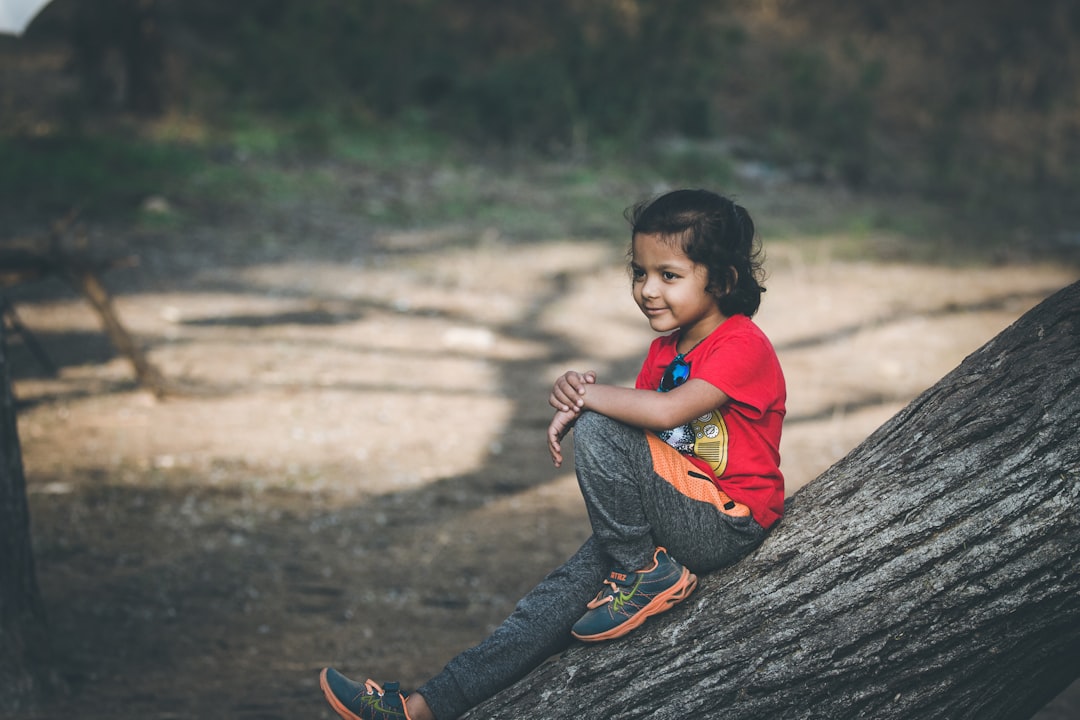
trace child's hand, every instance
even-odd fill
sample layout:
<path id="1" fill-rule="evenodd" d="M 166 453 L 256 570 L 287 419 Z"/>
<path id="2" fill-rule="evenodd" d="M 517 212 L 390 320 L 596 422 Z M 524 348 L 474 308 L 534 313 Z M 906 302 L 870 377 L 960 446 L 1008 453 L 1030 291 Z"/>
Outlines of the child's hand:
<path id="1" fill-rule="evenodd" d="M 552 460 L 556 468 L 561 467 L 563 459 L 561 451 L 561 441 L 570 430 L 577 418 L 577 413 L 572 410 L 559 410 L 555 414 L 547 430 L 548 445 Z"/>
<path id="2" fill-rule="evenodd" d="M 583 373 L 572 371 L 567 372 L 556 380 L 549 398 L 549 403 L 556 411 L 568 411 L 579 412 L 584 405 L 585 388 L 587 384 L 592 384 L 596 382 L 596 372 L 591 370 Z"/>

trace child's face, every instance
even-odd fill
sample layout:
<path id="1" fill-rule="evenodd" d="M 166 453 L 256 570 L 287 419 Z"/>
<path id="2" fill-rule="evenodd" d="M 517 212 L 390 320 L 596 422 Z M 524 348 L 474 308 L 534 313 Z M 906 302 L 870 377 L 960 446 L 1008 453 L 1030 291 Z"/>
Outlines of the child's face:
<path id="1" fill-rule="evenodd" d="M 686 256 L 678 239 L 654 234 L 638 234 L 633 237 L 631 265 L 633 280 L 632 289 L 633 297 L 655 331 L 666 332 L 681 328 L 686 342 L 696 342 L 702 339 L 726 319 L 717 306 L 714 296 L 707 291 L 708 272 L 706 267 L 693 262 Z"/>

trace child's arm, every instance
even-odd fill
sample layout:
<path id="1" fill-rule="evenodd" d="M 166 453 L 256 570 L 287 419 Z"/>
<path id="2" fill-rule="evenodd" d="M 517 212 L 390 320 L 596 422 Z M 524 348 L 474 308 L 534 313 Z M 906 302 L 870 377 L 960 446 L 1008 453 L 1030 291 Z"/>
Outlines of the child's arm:
<path id="1" fill-rule="evenodd" d="M 662 392 L 593 383 L 573 387 L 565 375 L 555 382 L 563 395 L 573 402 L 568 407 L 576 413 L 585 410 L 591 410 L 632 426 L 653 430 L 664 430 L 684 424 L 726 403 L 730 399 L 725 393 L 710 383 L 699 378 L 691 378 L 682 385 L 668 392 Z M 553 397 L 558 396 L 557 392 L 553 391 Z"/>

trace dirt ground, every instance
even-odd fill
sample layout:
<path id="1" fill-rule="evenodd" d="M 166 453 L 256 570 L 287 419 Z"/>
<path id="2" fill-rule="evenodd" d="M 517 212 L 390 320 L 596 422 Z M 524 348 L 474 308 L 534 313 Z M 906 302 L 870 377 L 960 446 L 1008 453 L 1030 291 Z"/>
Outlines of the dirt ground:
<path id="1" fill-rule="evenodd" d="M 576 548 L 588 530 L 571 471 L 555 471 L 545 453 L 546 389 L 564 368 L 596 369 L 603 380 L 630 384 L 652 333 L 628 296 L 621 238 L 519 242 L 490 231 L 361 232 L 295 252 L 260 252 L 206 227 L 184 244 L 143 245 L 139 267 L 108 274 L 119 314 L 178 392 L 162 401 L 133 385 L 130 365 L 113 353 L 87 305 L 58 282 L 18 290 L 17 310 L 61 371 L 49 378 L 16 337 L 12 348 L 39 577 L 53 630 L 59 678 L 67 689 L 32 718 L 330 718 L 317 687 L 318 668 L 331 663 L 353 674 L 418 684 L 500 621 L 523 592 Z M 851 260 L 834 250 L 843 239 L 818 238 L 767 244 L 770 278 L 759 321 L 778 349 L 790 387 L 782 466 L 793 494 L 884 421 L 1042 298 L 1079 277 L 1075 267 L 1007 263 L 964 268 Z M 1080 717 L 1065 697 L 1039 715 L 1044 720 Z"/>

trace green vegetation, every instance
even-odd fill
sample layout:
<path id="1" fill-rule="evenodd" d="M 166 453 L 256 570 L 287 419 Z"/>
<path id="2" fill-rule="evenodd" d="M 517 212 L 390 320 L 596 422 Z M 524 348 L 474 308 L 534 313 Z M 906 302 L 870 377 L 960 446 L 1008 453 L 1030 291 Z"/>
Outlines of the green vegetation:
<path id="1" fill-rule="evenodd" d="M 140 198 L 165 183 L 190 174 L 197 165 L 196 157 L 182 148 L 150 142 L 135 142 L 116 136 L 51 137 L 33 140 L 17 139 L 0 139 L 0 194 L 14 207 L 49 203 L 50 199 L 63 198 L 68 205 L 90 205 L 106 207 Z"/>
<path id="2" fill-rule="evenodd" d="M 4 204 L 23 212 L 56 213 L 77 203 L 102 215 L 129 215 L 144 225 L 174 227 L 205 210 L 252 203 L 278 213 L 307 202 L 355 208 L 375 223 L 421 224 L 437 222 L 488 223 L 511 235 L 596 232 L 610 224 L 612 205 L 662 185 L 693 184 L 735 189 L 752 182 L 740 169 L 752 163 L 773 177 L 852 189 L 896 203 L 912 197 L 946 208 L 950 219 L 997 237 L 1068 237 L 1080 214 L 1071 199 L 1080 185 L 1079 68 L 1072 49 L 1080 32 L 1080 10 L 1064 0 L 1041 3 L 883 3 L 795 2 L 776 4 L 690 0 L 562 0 L 540 4 L 415 0 L 252 0 L 240 9 L 207 0 L 119 2 L 83 13 L 84 4 L 58 5 L 18 48 L 0 37 L 0 50 L 65 54 L 77 74 L 78 92 L 62 99 L 40 133 L 27 113 L 0 112 L 0 190 Z M 160 32 L 135 45 L 115 34 L 126 13 L 151 13 Z M 831 227 L 925 226 L 924 221 L 865 216 L 827 221 Z M 114 82 L 113 50 L 147 70 Z M 542 176 L 552 187 L 550 199 L 532 200 L 523 185 Z M 145 199 L 166 197 L 167 210 L 147 212 Z M 169 122 L 190 123 L 195 132 L 170 132 Z"/>
<path id="3" fill-rule="evenodd" d="M 731 180 L 730 159 L 721 151 L 692 141 L 655 144 L 646 151 L 628 153 L 625 145 L 609 141 L 579 159 L 565 158 L 527 148 L 477 153 L 473 145 L 423 126 L 349 121 L 339 113 L 278 115 L 234 112 L 214 127 L 203 127 L 194 141 L 160 124 L 153 133 L 123 125 L 105 131 L 64 133 L 38 139 L 0 136 L 0 194 L 7 213 L 55 217 L 76 206 L 100 219 L 130 220 L 147 229 L 174 229 L 208 214 L 286 214 L 292 209 L 310 204 L 358 213 L 371 223 L 402 226 L 445 224 L 497 228 L 508 237 L 531 238 L 611 232 L 627 202 L 648 187 L 681 184 L 724 186 Z"/>

